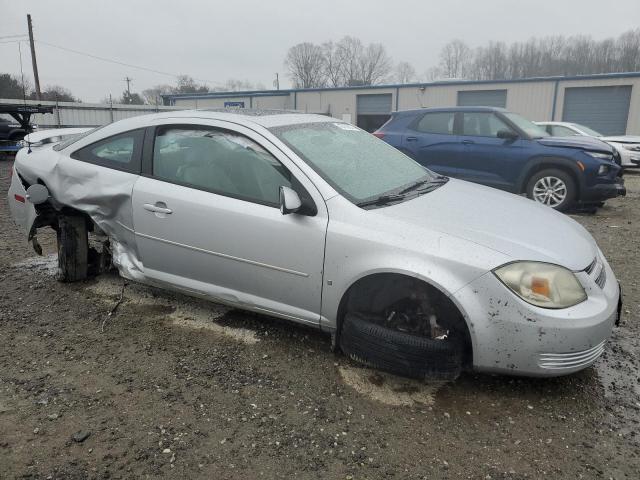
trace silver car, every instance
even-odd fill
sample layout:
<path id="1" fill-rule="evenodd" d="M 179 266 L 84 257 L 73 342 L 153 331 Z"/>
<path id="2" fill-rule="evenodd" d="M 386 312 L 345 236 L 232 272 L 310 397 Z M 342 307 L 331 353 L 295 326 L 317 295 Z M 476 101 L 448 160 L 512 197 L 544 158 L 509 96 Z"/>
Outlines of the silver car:
<path id="1" fill-rule="evenodd" d="M 614 274 L 592 236 L 575 221 L 544 206 L 512 194 L 434 174 L 379 139 L 347 123 L 322 115 L 246 110 L 169 112 L 123 120 L 56 144 L 22 149 L 16 157 L 8 200 L 14 218 L 38 250 L 37 230 L 49 226 L 57 231 L 59 280 L 76 282 L 114 265 L 123 277 L 315 327 L 331 335 L 332 347 L 371 367 L 418 378 L 455 378 L 463 369 L 535 376 L 569 374 L 589 366 L 600 356 L 620 313 L 620 290 Z"/>

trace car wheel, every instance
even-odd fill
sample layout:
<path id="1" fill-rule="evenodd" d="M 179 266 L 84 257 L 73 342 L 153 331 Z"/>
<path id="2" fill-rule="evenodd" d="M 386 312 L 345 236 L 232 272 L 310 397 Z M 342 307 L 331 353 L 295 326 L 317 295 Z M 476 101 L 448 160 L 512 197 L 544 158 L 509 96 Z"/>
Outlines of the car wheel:
<path id="1" fill-rule="evenodd" d="M 453 338 L 428 338 L 403 332 L 377 325 L 359 314 L 349 313 L 345 316 L 340 337 L 340 346 L 343 353 L 353 360 L 376 369 L 403 376 L 420 379 L 433 379 L 452 380 L 458 377 L 462 370 L 464 353 L 463 343 Z"/>
<path id="2" fill-rule="evenodd" d="M 553 169 L 548 169 L 537 173 L 531 177 L 527 185 L 527 195 L 530 199 L 543 204 L 560 211 L 565 211 L 573 205 L 576 199 L 577 191 L 575 182 L 569 174 L 561 170 Z"/>
<path id="3" fill-rule="evenodd" d="M 58 272 L 57 279 L 62 282 L 73 282 L 86 279 L 88 272 L 88 238 L 86 222 L 84 217 L 80 216 L 61 216 L 58 221 L 57 237 L 58 255 Z"/>

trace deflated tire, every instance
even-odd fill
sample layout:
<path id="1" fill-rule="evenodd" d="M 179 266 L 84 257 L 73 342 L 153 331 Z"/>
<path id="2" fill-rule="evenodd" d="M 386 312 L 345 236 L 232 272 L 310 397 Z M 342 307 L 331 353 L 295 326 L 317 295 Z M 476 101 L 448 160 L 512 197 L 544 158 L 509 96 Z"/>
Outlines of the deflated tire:
<path id="1" fill-rule="evenodd" d="M 340 337 L 340 346 L 345 355 L 358 362 L 370 367 L 398 375 L 420 379 L 442 379 L 451 380 L 457 378 L 461 372 L 463 363 L 463 343 L 453 338 L 433 339 L 398 331 L 378 325 L 356 313 L 348 313 L 345 317 Z"/>

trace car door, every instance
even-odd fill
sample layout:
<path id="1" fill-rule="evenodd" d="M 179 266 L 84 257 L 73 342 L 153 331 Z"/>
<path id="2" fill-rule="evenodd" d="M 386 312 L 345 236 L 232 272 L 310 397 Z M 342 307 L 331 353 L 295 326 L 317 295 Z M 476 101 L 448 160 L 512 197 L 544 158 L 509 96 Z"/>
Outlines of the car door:
<path id="1" fill-rule="evenodd" d="M 186 124 L 157 126 L 145 146 L 144 174 L 136 184 L 133 195 L 135 232 L 146 278 L 244 308 L 270 313 L 315 325 L 319 324 L 325 235 L 328 217 L 323 199 L 294 163 L 261 136 L 246 128 L 222 122 L 213 122 L 209 125 Z M 278 194 L 280 185 L 293 187 L 315 213 L 282 215 L 279 209 Z"/>
<path id="2" fill-rule="evenodd" d="M 461 142 L 464 146 L 464 153 L 466 172 L 465 179 L 478 183 L 510 191 L 514 189 L 517 180 L 526 160 L 523 145 L 524 140 L 515 137 L 517 134 L 513 128 L 493 112 L 487 111 L 463 112 L 461 131 Z M 513 134 L 514 138 L 500 138 L 501 131 Z"/>
<path id="3" fill-rule="evenodd" d="M 440 174 L 457 177 L 461 176 L 457 166 L 463 150 L 460 144 L 460 137 L 454 133 L 455 112 L 430 112 L 422 115 L 409 125 L 409 128 L 403 137 L 402 146 L 419 163 Z"/>

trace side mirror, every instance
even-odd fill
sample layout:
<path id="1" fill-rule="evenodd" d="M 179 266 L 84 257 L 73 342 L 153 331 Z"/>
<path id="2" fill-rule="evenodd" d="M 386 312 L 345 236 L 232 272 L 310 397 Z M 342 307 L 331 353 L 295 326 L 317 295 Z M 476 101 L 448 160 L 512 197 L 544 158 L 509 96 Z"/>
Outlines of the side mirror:
<path id="1" fill-rule="evenodd" d="M 280 210 L 283 215 L 294 213 L 298 211 L 302 205 L 302 203 L 299 196 L 294 190 L 289 187 L 284 186 L 280 186 L 279 191 L 279 196 Z"/>
<path id="2" fill-rule="evenodd" d="M 518 134 L 514 131 L 505 129 L 502 129 L 497 132 L 497 136 L 498 138 L 512 141 L 517 139 L 518 138 Z"/>
<path id="3" fill-rule="evenodd" d="M 50 195 L 48 189 L 44 185 L 40 184 L 32 184 L 26 191 L 26 199 L 35 205 L 41 204 L 45 202 L 49 199 Z"/>

